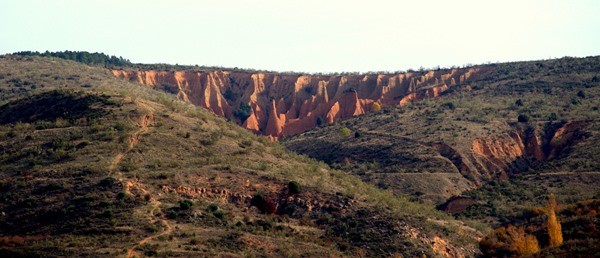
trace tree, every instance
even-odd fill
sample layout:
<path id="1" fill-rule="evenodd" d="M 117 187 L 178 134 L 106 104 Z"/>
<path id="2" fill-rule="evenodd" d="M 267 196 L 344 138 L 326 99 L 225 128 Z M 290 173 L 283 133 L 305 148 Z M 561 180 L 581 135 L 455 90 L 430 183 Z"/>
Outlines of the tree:
<path id="1" fill-rule="evenodd" d="M 233 113 L 233 115 L 239 119 L 242 123 L 246 121 L 247 118 L 251 115 L 252 111 L 252 110 L 249 104 L 242 102 L 240 105 L 239 109 L 235 110 Z"/>
<path id="2" fill-rule="evenodd" d="M 13 53 L 13 55 L 28 56 L 32 56 L 53 57 L 75 61 L 91 65 L 101 65 L 124 66 L 129 66 L 133 65 L 129 60 L 122 57 L 110 56 L 103 53 L 97 53 L 99 52 L 92 53 L 85 51 L 69 51 L 68 50 L 61 52 L 52 52 L 46 51 L 42 53 L 35 51 L 36 52 L 28 51 L 24 51 Z"/>
<path id="3" fill-rule="evenodd" d="M 495 257 L 518 256 L 529 255 L 534 254 L 540 251 L 538 240 L 532 234 L 526 234 L 524 229 L 520 227 L 516 227 L 512 225 L 508 225 L 508 227 L 501 227 L 496 229 L 481 240 L 480 247 L 483 253 L 489 256 Z"/>
<path id="4" fill-rule="evenodd" d="M 549 239 L 549 244 L 551 247 L 555 247 L 559 246 L 563 244 L 562 228 L 560 223 L 556 215 L 556 210 L 557 206 L 555 198 L 553 194 L 549 194 L 549 200 L 547 210 L 547 224 Z"/>

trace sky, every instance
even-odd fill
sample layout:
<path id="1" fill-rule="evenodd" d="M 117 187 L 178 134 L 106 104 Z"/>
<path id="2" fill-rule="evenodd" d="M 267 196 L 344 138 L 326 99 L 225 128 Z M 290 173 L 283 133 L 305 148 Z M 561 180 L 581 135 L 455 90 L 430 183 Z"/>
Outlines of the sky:
<path id="1" fill-rule="evenodd" d="M 600 0 L 564 0 L 446 1 L 324 0 L 287 1 L 283 0 L 200 0 L 196 1 L 172 0 L 166 1 L 82 0 L 0 0 L 0 54 L 22 51 L 54 51 L 73 50 L 99 52 L 123 57 L 137 63 L 160 63 L 248 68 L 282 71 L 313 72 L 347 72 L 394 71 L 410 69 L 457 66 L 495 62 L 534 60 L 572 56 L 580 57 L 600 55 Z"/>

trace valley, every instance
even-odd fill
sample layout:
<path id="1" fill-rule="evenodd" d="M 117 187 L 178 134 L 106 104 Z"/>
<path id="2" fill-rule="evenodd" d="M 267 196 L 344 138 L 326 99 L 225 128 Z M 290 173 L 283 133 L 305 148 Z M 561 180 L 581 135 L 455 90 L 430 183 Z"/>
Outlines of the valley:
<path id="1" fill-rule="evenodd" d="M 57 58 L 26 55 L 5 55 L 0 57 L 0 173 L 0 254 L 13 257 L 40 256 L 105 256 L 140 257 L 204 256 L 417 257 L 471 257 L 494 254 L 524 254 L 509 241 L 498 243 L 506 230 L 536 237 L 536 255 L 598 254 L 598 218 L 600 135 L 600 57 L 566 58 L 538 61 L 490 64 L 459 68 L 372 74 L 304 74 L 157 65 L 127 64 L 96 66 Z M 549 193 L 554 195 L 559 206 L 552 208 L 562 225 L 563 246 L 553 246 L 548 241 Z"/>

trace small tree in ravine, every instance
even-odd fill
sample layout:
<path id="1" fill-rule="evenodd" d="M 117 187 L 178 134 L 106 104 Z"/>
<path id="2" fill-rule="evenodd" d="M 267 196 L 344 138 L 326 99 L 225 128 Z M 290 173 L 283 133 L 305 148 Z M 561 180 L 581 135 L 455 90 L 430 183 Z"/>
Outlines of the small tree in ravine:
<path id="1" fill-rule="evenodd" d="M 252 110 L 249 104 L 242 102 L 240 105 L 239 109 L 235 110 L 233 113 L 233 115 L 239 119 L 242 123 L 251 115 L 252 111 Z"/>

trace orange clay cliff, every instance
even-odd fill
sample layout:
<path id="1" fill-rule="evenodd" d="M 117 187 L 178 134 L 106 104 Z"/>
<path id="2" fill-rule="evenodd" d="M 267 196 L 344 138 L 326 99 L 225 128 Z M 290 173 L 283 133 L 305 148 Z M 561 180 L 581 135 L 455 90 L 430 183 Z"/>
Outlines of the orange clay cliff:
<path id="1" fill-rule="evenodd" d="M 112 73 L 117 77 L 138 82 L 150 87 L 160 87 L 176 94 L 182 100 L 207 108 L 217 115 L 234 120 L 245 128 L 267 136 L 274 140 L 286 136 L 303 132 L 317 126 L 317 119 L 329 124 L 338 120 L 370 112 L 373 103 L 379 103 L 382 107 L 403 105 L 413 101 L 436 97 L 452 87 L 462 85 L 468 90 L 468 81 L 478 78 L 489 72 L 491 68 L 481 67 L 410 73 L 358 75 L 294 75 L 271 73 L 259 73 L 220 71 L 203 72 L 191 71 L 155 71 L 113 70 Z M 251 107 L 250 115 L 242 121 L 233 114 L 244 102 Z"/>

